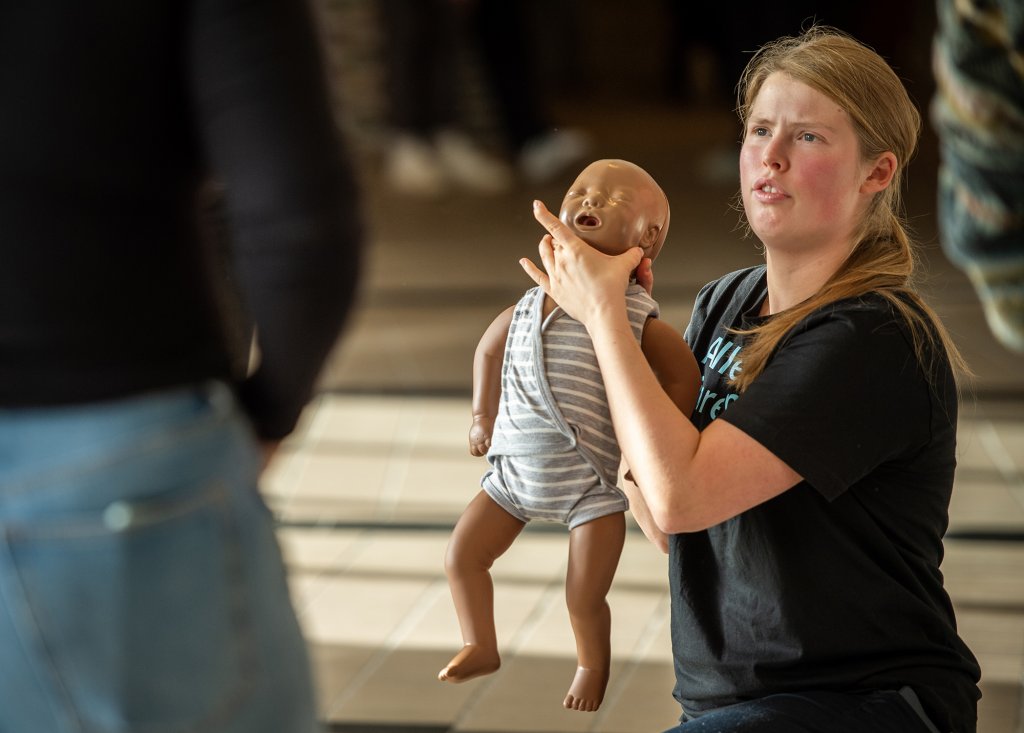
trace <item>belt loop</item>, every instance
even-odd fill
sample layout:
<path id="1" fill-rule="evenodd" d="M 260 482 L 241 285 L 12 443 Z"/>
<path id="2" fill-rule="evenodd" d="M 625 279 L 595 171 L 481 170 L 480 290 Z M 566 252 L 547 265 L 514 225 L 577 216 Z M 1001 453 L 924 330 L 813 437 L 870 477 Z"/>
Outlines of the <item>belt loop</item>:
<path id="1" fill-rule="evenodd" d="M 927 715 L 915 691 L 909 686 L 904 686 L 899 690 L 899 694 L 903 697 L 926 726 L 930 733 L 941 733 L 938 729 Z"/>

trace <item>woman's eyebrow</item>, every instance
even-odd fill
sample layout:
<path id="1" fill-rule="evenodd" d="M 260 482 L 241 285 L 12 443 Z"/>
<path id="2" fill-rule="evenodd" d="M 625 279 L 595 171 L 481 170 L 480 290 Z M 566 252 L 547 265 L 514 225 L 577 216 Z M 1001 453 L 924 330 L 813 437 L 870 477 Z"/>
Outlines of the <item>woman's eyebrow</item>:
<path id="1" fill-rule="evenodd" d="M 830 132 L 834 132 L 836 128 L 824 122 L 811 119 L 813 120 L 801 120 L 793 121 L 789 126 L 796 127 L 802 127 L 816 129 L 822 129 Z"/>
<path id="2" fill-rule="evenodd" d="M 763 117 L 757 117 L 750 120 L 749 124 L 754 125 L 772 125 L 789 128 L 804 128 L 821 129 L 830 132 L 835 132 L 835 127 L 821 121 L 811 119 L 803 120 L 790 120 L 779 123 L 774 120 Z"/>

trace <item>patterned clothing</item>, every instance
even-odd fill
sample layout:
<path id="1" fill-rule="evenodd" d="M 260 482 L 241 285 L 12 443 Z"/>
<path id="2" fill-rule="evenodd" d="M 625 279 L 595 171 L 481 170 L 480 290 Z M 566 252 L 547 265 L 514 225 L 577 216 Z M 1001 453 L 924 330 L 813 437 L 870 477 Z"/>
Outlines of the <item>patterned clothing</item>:
<path id="1" fill-rule="evenodd" d="M 984 3 L 961 0 L 938 0 L 939 32 L 934 45 L 934 65 L 938 91 L 932 107 L 933 121 L 941 139 L 942 165 L 939 182 L 939 214 L 943 248 L 950 259 L 967 273 L 977 290 L 993 333 L 1008 347 L 1024 352 L 1024 5 L 1018 0 L 988 0 Z"/>
<path id="2" fill-rule="evenodd" d="M 544 292 L 534 287 L 517 304 L 507 339 L 502 376 L 502 394 L 488 458 L 492 466 L 480 483 L 492 499 L 520 520 L 541 519 L 566 523 L 569 528 L 628 508 L 628 501 L 616 484 L 621 454 L 612 425 L 604 386 L 590 339 L 583 325 L 558 307 L 545 319 L 543 315 Z M 647 318 L 658 315 L 658 304 L 638 285 L 631 285 L 626 294 L 628 315 L 635 336 L 640 341 Z"/>

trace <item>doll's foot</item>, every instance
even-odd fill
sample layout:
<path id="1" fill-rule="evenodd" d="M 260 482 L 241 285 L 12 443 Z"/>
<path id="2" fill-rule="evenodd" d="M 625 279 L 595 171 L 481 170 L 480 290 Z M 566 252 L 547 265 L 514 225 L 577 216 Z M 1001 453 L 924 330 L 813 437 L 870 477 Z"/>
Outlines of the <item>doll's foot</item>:
<path id="1" fill-rule="evenodd" d="M 597 670 L 578 667 L 573 681 L 563 704 L 564 708 L 589 712 L 596 711 L 602 702 L 609 676 L 608 670 Z"/>
<path id="2" fill-rule="evenodd" d="M 457 683 L 495 672 L 500 666 L 500 657 L 496 650 L 489 650 L 474 644 L 468 644 L 438 673 L 438 680 Z"/>

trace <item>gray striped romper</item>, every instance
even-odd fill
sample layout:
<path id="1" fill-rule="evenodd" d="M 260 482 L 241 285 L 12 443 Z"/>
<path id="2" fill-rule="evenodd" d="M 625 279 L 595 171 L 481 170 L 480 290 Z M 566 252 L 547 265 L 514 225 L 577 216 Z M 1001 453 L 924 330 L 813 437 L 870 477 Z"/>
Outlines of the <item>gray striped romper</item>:
<path id="1" fill-rule="evenodd" d="M 586 328 L 558 307 L 544 320 L 542 289 L 532 287 L 516 305 L 505 348 L 499 409 L 487 458 L 491 466 L 480 482 L 485 492 L 504 509 L 523 522 L 539 519 L 566 523 L 571 530 L 582 523 L 628 509 L 628 500 L 617 484 L 621 453 L 612 426 L 604 385 Z M 658 314 L 658 305 L 640 285 L 631 284 L 626 294 L 630 324 L 639 342 L 647 318 Z"/>

